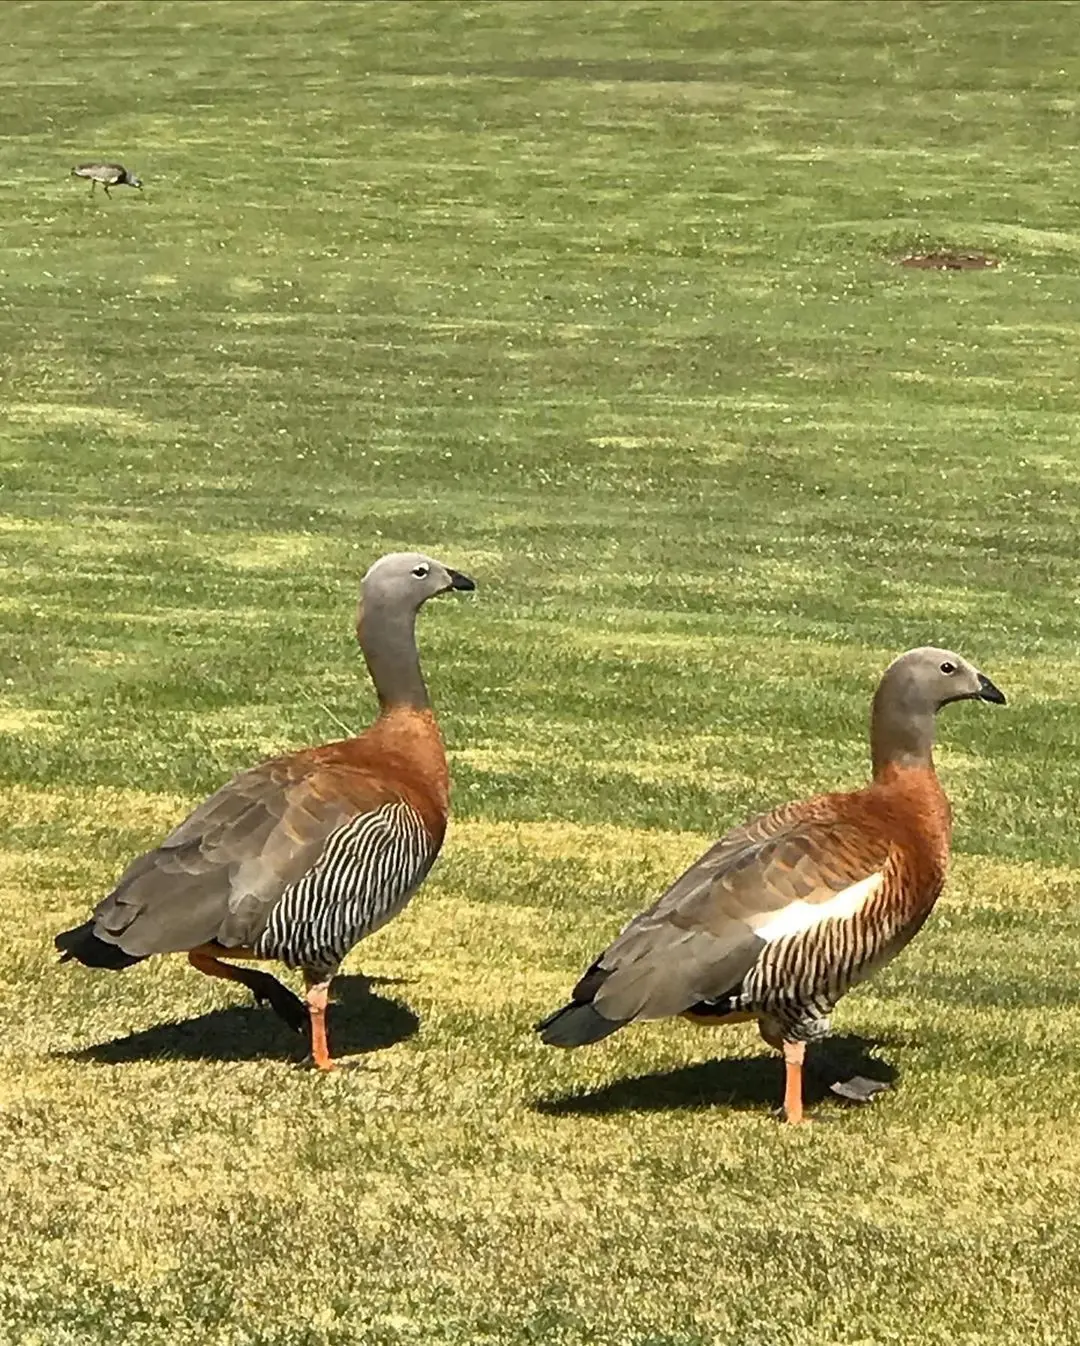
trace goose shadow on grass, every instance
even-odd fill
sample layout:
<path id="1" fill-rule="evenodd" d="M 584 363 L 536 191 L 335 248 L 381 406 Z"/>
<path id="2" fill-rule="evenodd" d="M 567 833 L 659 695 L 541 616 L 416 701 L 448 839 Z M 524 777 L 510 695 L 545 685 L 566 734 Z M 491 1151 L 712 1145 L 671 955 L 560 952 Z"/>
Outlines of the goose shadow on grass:
<path id="1" fill-rule="evenodd" d="M 671 1070 L 617 1080 L 598 1089 L 538 1100 L 532 1106 L 535 1111 L 552 1116 L 602 1116 L 633 1112 L 689 1110 L 715 1107 L 739 1110 L 769 1110 L 778 1107 L 783 1093 L 783 1065 L 779 1054 L 759 1054 L 753 1056 L 713 1060 Z M 808 1050 L 804 1081 L 804 1098 L 809 1107 L 825 1100 L 844 1101 L 832 1088 L 861 1077 L 891 1087 L 899 1080 L 899 1070 L 870 1051 L 882 1046 L 884 1041 L 843 1034 Z"/>
<path id="2" fill-rule="evenodd" d="M 151 1060 L 253 1061 L 262 1059 L 301 1060 L 308 1052 L 307 1035 L 293 1033 L 270 1007 L 248 1003 L 215 1010 L 185 1021 L 160 1024 L 113 1040 L 61 1054 L 66 1058 L 108 1064 L 120 1064 Z M 335 979 L 328 1019 L 330 1045 L 335 1058 L 383 1050 L 413 1036 L 419 1029 L 419 1018 L 405 1003 L 372 992 L 372 985 L 399 984 L 405 979 L 371 978 L 361 975 L 343 975 Z"/>

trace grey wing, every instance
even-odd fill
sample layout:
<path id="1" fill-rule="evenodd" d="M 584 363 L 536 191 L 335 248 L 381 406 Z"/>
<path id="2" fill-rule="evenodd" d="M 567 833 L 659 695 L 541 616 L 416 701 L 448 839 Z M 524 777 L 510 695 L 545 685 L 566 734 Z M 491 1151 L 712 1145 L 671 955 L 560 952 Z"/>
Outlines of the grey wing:
<path id="1" fill-rule="evenodd" d="M 332 772 L 310 768 L 301 758 L 283 758 L 260 765 L 233 778 L 185 819 L 156 849 L 134 860 L 93 914 L 94 934 L 136 958 L 158 953 L 184 951 L 212 941 L 231 947 L 249 947 L 258 937 L 274 904 L 315 862 L 331 833 L 351 818 L 356 810 L 342 795 Z"/>
<path id="2" fill-rule="evenodd" d="M 838 911 L 837 901 L 847 892 L 851 903 L 864 903 L 875 890 L 887 852 L 849 824 L 833 819 L 818 820 L 789 815 L 786 810 L 759 818 L 725 836 L 671 886 L 652 908 L 630 922 L 575 988 L 574 1001 L 590 1001 L 605 1020 L 656 1019 L 681 1013 L 701 1001 L 714 999 L 736 988 L 771 943 L 785 934 L 807 930 Z"/>

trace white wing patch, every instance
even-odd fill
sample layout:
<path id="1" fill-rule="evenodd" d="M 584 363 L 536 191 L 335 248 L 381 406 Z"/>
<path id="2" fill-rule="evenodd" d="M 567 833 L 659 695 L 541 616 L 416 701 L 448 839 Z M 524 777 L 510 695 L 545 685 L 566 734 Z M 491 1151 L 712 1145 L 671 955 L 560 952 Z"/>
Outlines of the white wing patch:
<path id="1" fill-rule="evenodd" d="M 755 935 L 769 943 L 801 932 L 829 919 L 845 918 L 853 916 L 879 888 L 883 879 L 883 873 L 878 871 L 842 890 L 825 902 L 795 901 L 754 929 Z"/>

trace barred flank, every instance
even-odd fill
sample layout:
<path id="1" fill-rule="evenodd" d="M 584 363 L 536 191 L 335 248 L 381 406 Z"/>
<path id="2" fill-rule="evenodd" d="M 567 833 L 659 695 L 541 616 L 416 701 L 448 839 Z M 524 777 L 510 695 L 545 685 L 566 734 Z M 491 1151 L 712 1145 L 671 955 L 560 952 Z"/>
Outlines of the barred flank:
<path id="1" fill-rule="evenodd" d="M 902 890 L 893 865 L 888 866 L 882 888 L 864 908 L 845 919 L 832 919 L 799 934 L 775 941 L 764 950 L 733 999 L 739 1008 L 773 1017 L 793 1040 L 815 1034 L 815 1025 L 828 1020 L 834 1006 L 845 993 L 891 959 L 918 932 L 942 884 L 934 883 L 930 904 L 912 916 L 897 899 Z"/>
<path id="2" fill-rule="evenodd" d="M 306 875 L 286 889 L 273 909 L 254 950 L 260 957 L 273 958 L 289 966 L 313 969 L 335 968 L 355 944 L 396 915 L 428 872 L 437 851 L 419 815 L 405 803 L 396 802 L 360 815 L 330 835 L 318 861 Z"/>

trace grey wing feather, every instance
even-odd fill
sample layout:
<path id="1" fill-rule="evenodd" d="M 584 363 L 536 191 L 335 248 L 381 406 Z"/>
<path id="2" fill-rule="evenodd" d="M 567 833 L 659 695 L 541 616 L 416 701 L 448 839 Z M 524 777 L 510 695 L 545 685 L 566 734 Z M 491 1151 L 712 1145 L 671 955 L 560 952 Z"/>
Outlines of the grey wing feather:
<path id="1" fill-rule="evenodd" d="M 93 914 L 96 934 L 134 956 L 183 951 L 214 940 L 232 947 L 249 946 L 257 939 L 272 907 L 286 887 L 301 877 L 315 862 L 329 834 L 356 812 L 343 800 L 320 788 L 317 775 L 298 774 L 280 759 L 239 774 L 195 810 L 156 849 L 134 860 Z"/>
<path id="2" fill-rule="evenodd" d="M 777 835 L 766 830 L 774 815 L 765 815 L 729 832 L 692 864 L 647 911 L 632 919 L 599 959 L 596 972 L 605 974 L 592 1002 L 606 1018 L 623 1020 L 665 1018 L 682 1012 L 698 1001 L 718 995 L 738 983 L 755 962 L 764 945 L 737 912 L 726 911 L 711 901 L 714 881 L 726 867 L 749 862 Z"/>
<path id="3" fill-rule="evenodd" d="M 867 842 L 857 831 L 833 820 L 817 822 L 779 810 L 732 830 L 685 872 L 649 910 L 632 920 L 603 954 L 574 997 L 588 1000 L 608 1020 L 653 1019 L 680 1014 L 700 1001 L 715 999 L 736 988 L 761 956 L 767 941 L 756 932 L 773 916 L 796 902 L 821 902 L 873 870 L 880 861 L 852 855 Z"/>

